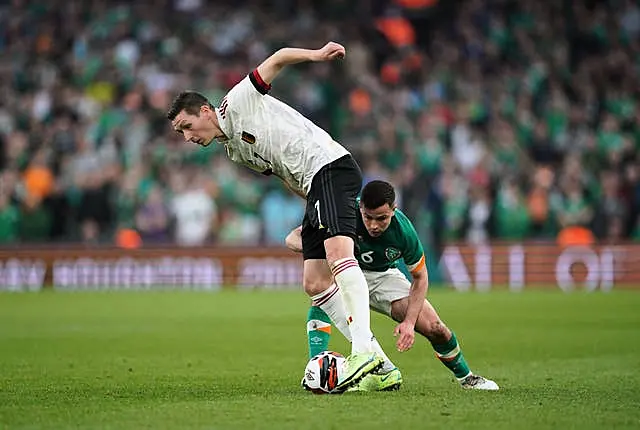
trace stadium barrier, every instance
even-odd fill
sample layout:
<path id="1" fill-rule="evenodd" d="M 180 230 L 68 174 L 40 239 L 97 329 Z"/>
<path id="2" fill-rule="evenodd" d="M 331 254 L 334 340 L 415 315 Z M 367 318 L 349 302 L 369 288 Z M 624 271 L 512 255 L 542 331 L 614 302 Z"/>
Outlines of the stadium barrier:
<path id="1" fill-rule="evenodd" d="M 165 247 L 125 250 L 113 247 L 21 247 L 0 249 L 0 291 L 38 291 L 44 288 L 64 290 L 133 289 L 187 289 L 213 291 L 223 288 L 236 288 L 240 290 L 301 288 L 302 270 L 301 258 L 284 248 L 253 247 L 241 248 L 208 247 L 196 248 Z M 506 289 L 517 291 L 527 288 L 558 288 L 564 291 L 576 289 L 601 290 L 640 288 L 640 245 L 634 244 L 590 247 L 576 246 L 561 248 L 555 245 L 526 244 L 496 244 L 485 246 L 449 245 L 443 250 L 438 267 L 429 270 L 440 270 L 446 285 L 461 291 L 473 290 Z"/>

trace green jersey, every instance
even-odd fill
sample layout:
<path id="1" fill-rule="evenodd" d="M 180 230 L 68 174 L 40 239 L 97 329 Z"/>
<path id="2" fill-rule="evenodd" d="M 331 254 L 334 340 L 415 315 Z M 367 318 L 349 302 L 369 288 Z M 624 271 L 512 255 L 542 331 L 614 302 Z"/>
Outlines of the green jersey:
<path id="1" fill-rule="evenodd" d="M 407 268 L 412 272 L 424 264 L 424 252 L 416 231 L 411 222 L 401 210 L 396 209 L 388 228 L 379 237 L 370 237 L 360 215 L 357 216 L 357 227 L 358 243 L 357 258 L 362 269 L 372 271 L 382 272 L 392 268 L 397 268 L 400 258 L 404 259 Z"/>

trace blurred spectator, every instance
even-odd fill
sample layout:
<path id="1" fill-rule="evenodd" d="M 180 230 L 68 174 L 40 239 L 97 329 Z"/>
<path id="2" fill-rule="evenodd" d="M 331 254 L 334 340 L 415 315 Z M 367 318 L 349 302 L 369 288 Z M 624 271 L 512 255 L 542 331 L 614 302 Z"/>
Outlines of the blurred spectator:
<path id="1" fill-rule="evenodd" d="M 531 217 L 525 200 L 521 190 L 515 180 L 511 179 L 505 179 L 502 184 L 498 192 L 496 200 L 494 204 L 494 218 L 493 218 L 495 234 L 497 238 L 505 240 L 523 240 L 530 236 L 531 222 Z"/>
<path id="2" fill-rule="evenodd" d="M 5 244 L 14 242 L 18 239 L 18 235 L 20 219 L 20 215 L 18 210 L 11 202 L 7 193 L 3 191 L 0 194 L 0 243 Z"/>
<path id="3" fill-rule="evenodd" d="M 440 187 L 443 198 L 444 238 L 448 240 L 459 240 L 463 238 L 464 228 L 469 201 L 467 195 L 467 185 L 463 177 L 457 173 L 457 167 L 451 159 L 445 159 L 443 166 L 443 173 L 440 179 Z"/>
<path id="4" fill-rule="evenodd" d="M 470 190 L 470 196 L 468 210 L 466 217 L 466 239 L 469 243 L 478 245 L 483 244 L 488 242 L 491 232 L 492 208 L 492 204 L 487 187 L 480 185 L 473 185 Z"/>
<path id="5" fill-rule="evenodd" d="M 593 226 L 594 233 L 598 239 L 607 239 L 613 241 L 620 240 L 623 236 L 625 232 L 626 220 L 629 215 L 629 209 L 626 202 L 620 197 L 620 178 L 618 173 L 614 171 L 606 171 L 601 174 L 602 194 L 599 199 L 600 203 L 595 210 Z"/>
<path id="6" fill-rule="evenodd" d="M 197 174 L 192 174 L 189 179 L 180 173 L 176 173 L 173 178 L 171 209 L 175 219 L 175 240 L 178 245 L 185 246 L 204 245 L 210 237 L 216 225 L 217 211 L 216 205 L 204 186 L 203 179 Z"/>
<path id="7" fill-rule="evenodd" d="M 43 204 L 39 197 L 33 196 L 28 196 L 23 200 L 20 214 L 19 233 L 20 240 L 27 242 L 44 242 L 48 240 L 50 234 L 51 224 L 51 214 Z"/>
<path id="8" fill-rule="evenodd" d="M 41 200 L 49 196 L 53 190 L 54 182 L 53 174 L 47 164 L 45 151 L 41 149 L 36 152 L 29 162 L 23 173 L 23 181 L 27 197 L 33 197 Z"/>
<path id="9" fill-rule="evenodd" d="M 264 240 L 267 245 L 282 245 L 282 237 L 284 237 L 295 227 L 301 224 L 302 219 L 304 215 L 304 201 L 297 196 L 289 193 L 284 193 L 278 189 L 274 189 L 267 193 L 262 200 L 261 209 L 261 217 L 264 227 Z"/>
<path id="10" fill-rule="evenodd" d="M 588 204 L 585 196 L 584 189 L 577 178 L 568 178 L 565 182 L 563 192 L 556 197 L 556 205 L 557 221 L 561 228 L 576 226 L 587 227 L 591 221 L 592 217 L 592 210 Z"/>
<path id="11" fill-rule="evenodd" d="M 255 214 L 248 213 L 226 208 L 221 212 L 221 221 L 225 226 L 224 230 L 221 230 L 218 239 L 219 243 L 225 245 L 259 244 L 261 237 L 261 224 L 258 218 Z"/>
<path id="12" fill-rule="evenodd" d="M 152 185 L 146 197 L 136 213 L 136 226 L 140 234 L 143 243 L 159 243 L 166 242 L 169 237 L 169 222 L 170 216 L 161 188 L 156 185 Z"/>

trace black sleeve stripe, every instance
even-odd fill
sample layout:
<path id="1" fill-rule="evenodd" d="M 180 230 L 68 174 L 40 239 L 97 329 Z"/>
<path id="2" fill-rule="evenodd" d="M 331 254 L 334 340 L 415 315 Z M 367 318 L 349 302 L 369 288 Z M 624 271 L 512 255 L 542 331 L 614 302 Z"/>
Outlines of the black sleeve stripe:
<path id="1" fill-rule="evenodd" d="M 249 75 L 250 80 L 257 91 L 263 95 L 267 94 L 271 90 L 271 85 L 266 83 L 258 73 L 257 69 L 254 69 Z"/>

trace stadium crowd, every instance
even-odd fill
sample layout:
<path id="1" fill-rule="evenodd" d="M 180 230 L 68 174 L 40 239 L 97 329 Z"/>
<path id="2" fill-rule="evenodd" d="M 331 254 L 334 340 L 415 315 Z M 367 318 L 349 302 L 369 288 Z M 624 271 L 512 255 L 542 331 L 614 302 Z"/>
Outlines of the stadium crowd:
<path id="1" fill-rule="evenodd" d="M 221 144 L 202 149 L 183 142 L 165 119 L 166 109 L 177 92 L 186 88 L 201 90 L 215 103 L 256 64 L 281 46 L 319 47 L 331 39 L 346 45 L 347 56 L 341 63 L 301 65 L 289 68 L 275 83 L 273 92 L 326 129 L 357 156 L 367 180 L 378 177 L 392 181 L 400 191 L 400 205 L 414 222 L 425 244 L 436 248 L 445 241 L 554 240 L 565 226 L 588 227 L 599 241 L 640 240 L 640 189 L 638 149 L 640 145 L 640 6 L 636 0 L 583 1 L 489 0 L 448 1 L 298 0 L 256 1 L 157 0 L 151 8 L 143 2 L 65 1 L 32 2 L 15 0 L 0 3 L 0 243 L 70 241 L 113 244 L 124 231 L 136 230 L 144 243 L 278 244 L 303 216 L 303 203 L 272 178 L 262 178 L 227 161 Z"/>

